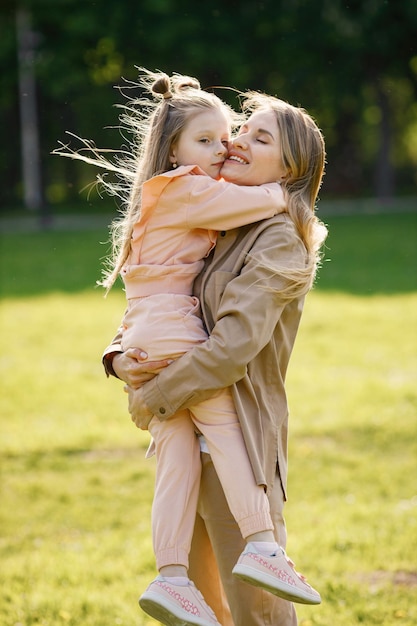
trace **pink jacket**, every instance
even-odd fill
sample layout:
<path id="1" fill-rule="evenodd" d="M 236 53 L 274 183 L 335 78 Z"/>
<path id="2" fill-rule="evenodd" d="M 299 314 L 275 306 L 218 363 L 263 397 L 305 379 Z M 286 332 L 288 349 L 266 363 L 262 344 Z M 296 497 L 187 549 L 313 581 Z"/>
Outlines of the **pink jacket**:
<path id="1" fill-rule="evenodd" d="M 141 216 L 134 228 L 131 245 L 131 253 L 121 273 L 125 286 L 128 299 L 162 293 L 192 294 L 193 281 L 203 268 L 204 260 L 216 243 L 217 231 L 226 231 L 270 217 L 285 210 L 285 201 L 281 187 L 277 182 L 258 186 L 240 186 L 221 180 L 217 181 L 208 176 L 198 166 L 183 166 L 154 177 L 143 184 Z"/>

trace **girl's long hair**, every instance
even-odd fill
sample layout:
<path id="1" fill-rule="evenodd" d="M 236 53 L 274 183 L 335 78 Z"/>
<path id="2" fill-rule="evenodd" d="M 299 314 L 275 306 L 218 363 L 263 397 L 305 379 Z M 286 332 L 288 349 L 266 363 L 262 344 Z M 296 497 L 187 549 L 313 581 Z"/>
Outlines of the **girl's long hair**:
<path id="1" fill-rule="evenodd" d="M 142 186 L 146 180 L 171 169 L 170 154 L 172 147 L 178 140 L 185 126 L 193 117 L 206 110 L 222 110 L 230 120 L 231 129 L 237 125 L 239 116 L 215 94 L 202 90 L 197 79 L 178 74 L 169 77 L 164 73 L 151 71 L 139 67 L 140 73 L 139 83 L 130 83 L 129 88 L 139 87 L 145 92 L 142 97 L 128 100 L 127 105 L 121 105 L 120 128 L 129 139 L 129 148 L 112 161 L 90 141 L 82 140 L 83 148 L 77 151 L 71 150 L 66 144 L 53 152 L 55 154 L 81 160 L 98 166 L 115 174 L 116 180 L 109 181 L 106 176 L 97 176 L 98 180 L 108 193 L 121 199 L 120 216 L 113 221 L 110 227 L 112 249 L 103 271 L 103 278 L 99 283 L 109 291 L 129 257 L 132 233 L 134 226 L 140 218 Z"/>

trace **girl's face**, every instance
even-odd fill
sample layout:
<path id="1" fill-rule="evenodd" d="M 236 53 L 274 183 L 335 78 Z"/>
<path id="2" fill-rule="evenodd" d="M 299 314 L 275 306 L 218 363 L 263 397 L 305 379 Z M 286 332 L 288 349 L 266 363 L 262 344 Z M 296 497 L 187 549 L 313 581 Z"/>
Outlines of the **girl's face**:
<path id="1" fill-rule="evenodd" d="M 253 113 L 241 127 L 238 136 L 231 142 L 228 157 L 221 170 L 221 176 L 227 181 L 242 185 L 258 185 L 273 182 L 281 182 L 288 173 L 283 164 L 281 153 L 281 144 L 277 122 L 274 111 L 263 110 Z"/>
<path id="2" fill-rule="evenodd" d="M 230 135 L 230 123 L 225 113 L 217 109 L 211 109 L 197 114 L 186 124 L 178 140 L 171 148 L 170 161 L 179 165 L 197 165 L 206 173 L 214 179 L 219 178 L 221 168 L 227 155 Z"/>

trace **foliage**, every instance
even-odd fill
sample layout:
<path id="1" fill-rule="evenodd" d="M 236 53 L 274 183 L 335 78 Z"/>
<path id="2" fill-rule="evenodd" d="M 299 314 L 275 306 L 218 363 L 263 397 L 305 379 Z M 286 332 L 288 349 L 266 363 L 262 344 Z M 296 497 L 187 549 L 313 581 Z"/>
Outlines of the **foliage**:
<path id="1" fill-rule="evenodd" d="M 416 49 L 417 9 L 414 0 L 376 2 L 372 0 L 342 2 L 331 0 L 295 0 L 291 2 L 280 0 L 213 2 L 196 4 L 186 0 L 143 0 L 139 3 L 114 2 L 110 0 L 83 3 L 78 0 L 7 0 L 0 8 L 3 36 L 0 42 L 0 59 L 5 70 L 1 75 L 0 116 L 6 134 L 0 150 L 0 165 L 9 174 L 1 195 L 9 202 L 17 202 L 22 196 L 18 150 L 11 150 L 19 134 L 15 16 L 16 5 L 28 7 L 31 11 L 36 44 L 36 70 L 38 82 L 38 104 L 45 191 L 48 201 L 53 204 L 73 198 L 85 182 L 86 172 L 49 155 L 67 130 L 94 140 L 104 147 L 119 147 L 123 141 L 117 133 L 104 132 L 102 128 L 117 125 L 117 114 L 111 106 L 124 100 L 112 87 L 122 85 L 121 76 L 134 81 L 137 65 L 197 75 L 204 87 L 219 86 L 266 91 L 305 108 L 315 115 L 325 134 L 329 154 L 325 193 L 353 196 L 372 191 L 382 196 L 393 195 L 396 183 L 398 191 L 408 193 L 415 187 L 417 110 L 415 106 L 417 82 L 417 53 Z M 221 89 L 219 94 L 236 104 L 231 92 Z"/>

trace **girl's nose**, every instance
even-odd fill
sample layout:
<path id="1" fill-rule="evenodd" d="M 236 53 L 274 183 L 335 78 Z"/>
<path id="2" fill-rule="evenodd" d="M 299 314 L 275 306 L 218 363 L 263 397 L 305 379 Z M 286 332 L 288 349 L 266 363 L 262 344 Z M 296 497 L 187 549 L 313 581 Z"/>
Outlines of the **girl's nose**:
<path id="1" fill-rule="evenodd" d="M 216 154 L 220 155 L 218 156 L 224 155 L 228 153 L 228 146 L 223 144 L 222 142 L 219 142 L 219 144 L 217 148 Z"/>

